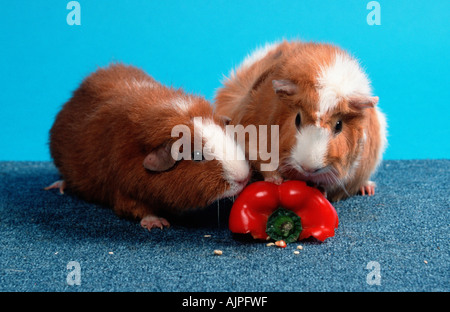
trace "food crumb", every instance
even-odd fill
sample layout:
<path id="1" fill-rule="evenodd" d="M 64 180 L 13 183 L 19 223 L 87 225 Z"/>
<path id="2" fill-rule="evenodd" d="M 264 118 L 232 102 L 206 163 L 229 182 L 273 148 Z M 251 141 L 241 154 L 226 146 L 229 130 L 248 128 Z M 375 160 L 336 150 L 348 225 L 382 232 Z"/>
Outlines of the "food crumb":
<path id="1" fill-rule="evenodd" d="M 293 252 L 293 253 L 297 255 L 301 253 L 297 250 Z"/>
<path id="2" fill-rule="evenodd" d="M 423 263 L 428 264 L 428 261 L 426 260 L 423 261 L 425 262 Z"/>
<path id="3" fill-rule="evenodd" d="M 109 252 L 107 253 L 111 255 L 115 254 L 111 251 Z"/>
<path id="4" fill-rule="evenodd" d="M 303 246 L 302 245 L 298 245 L 297 248 L 297 249 L 302 250 L 303 248 Z"/>
<path id="5" fill-rule="evenodd" d="M 224 253 L 220 250 L 214 250 L 214 255 L 221 255 Z"/>
<path id="6" fill-rule="evenodd" d="M 268 247 L 274 246 L 276 244 L 272 242 L 268 243 L 265 245 Z"/>
<path id="7" fill-rule="evenodd" d="M 206 238 L 208 238 L 212 236 L 208 234 L 207 234 L 203 236 Z"/>

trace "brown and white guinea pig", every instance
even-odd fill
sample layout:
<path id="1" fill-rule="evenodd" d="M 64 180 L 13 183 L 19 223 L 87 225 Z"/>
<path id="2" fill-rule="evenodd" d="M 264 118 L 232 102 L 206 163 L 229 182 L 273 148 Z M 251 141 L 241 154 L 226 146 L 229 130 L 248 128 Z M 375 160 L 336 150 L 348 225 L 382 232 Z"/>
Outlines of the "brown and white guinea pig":
<path id="1" fill-rule="evenodd" d="M 377 107 L 378 97 L 372 96 L 369 79 L 355 59 L 343 50 L 333 45 L 325 44 L 281 41 L 280 43 L 268 44 L 248 56 L 239 68 L 232 72 L 215 96 L 216 112 L 231 118 L 231 124 L 253 125 L 279 125 L 279 162 L 277 170 L 260 173 L 267 180 L 279 183 L 284 179 L 294 179 L 308 181 L 322 189 L 332 202 L 359 193 L 373 195 L 375 184 L 369 180 L 380 161 L 386 145 L 386 118 Z M 258 159 L 251 162 L 252 166 L 258 171 L 262 160 Z"/>
<path id="2" fill-rule="evenodd" d="M 202 97 L 186 94 L 182 90 L 166 87 L 135 67 L 115 64 L 103 69 L 99 69 L 85 79 L 59 113 L 50 131 L 50 151 L 55 164 L 63 178 L 47 188 L 59 188 L 61 192 L 66 187 L 85 200 L 111 206 L 118 215 L 138 219 L 145 228 L 169 226 L 168 220 L 159 217 L 161 212 L 176 213 L 199 207 L 204 207 L 221 198 L 235 195 L 242 190 L 249 180 L 250 168 L 242 150 L 224 130 L 225 124 L 223 119 L 214 114 L 212 106 Z M 200 150 L 191 150 L 195 157 L 185 157 L 177 161 L 172 156 L 175 150 L 176 159 L 188 147 L 194 146 L 194 136 L 200 136 Z M 184 133 L 172 136 L 173 127 L 180 126 L 187 128 L 193 136 L 186 138 Z M 223 157 L 225 144 L 236 157 Z M 179 144 L 172 151 L 172 145 L 180 140 L 188 140 L 184 146 Z"/>

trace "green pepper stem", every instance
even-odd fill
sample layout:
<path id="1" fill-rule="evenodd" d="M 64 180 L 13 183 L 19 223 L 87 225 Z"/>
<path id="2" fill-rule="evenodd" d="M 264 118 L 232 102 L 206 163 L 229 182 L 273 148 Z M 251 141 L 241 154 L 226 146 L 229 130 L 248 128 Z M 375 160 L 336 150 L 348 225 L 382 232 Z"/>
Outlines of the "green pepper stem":
<path id="1" fill-rule="evenodd" d="M 283 240 L 287 243 L 296 241 L 300 235 L 301 231 L 302 231 L 301 218 L 296 214 L 292 211 L 280 207 L 270 215 L 267 222 L 266 229 L 266 234 L 271 238 L 277 241 L 279 240 Z"/>

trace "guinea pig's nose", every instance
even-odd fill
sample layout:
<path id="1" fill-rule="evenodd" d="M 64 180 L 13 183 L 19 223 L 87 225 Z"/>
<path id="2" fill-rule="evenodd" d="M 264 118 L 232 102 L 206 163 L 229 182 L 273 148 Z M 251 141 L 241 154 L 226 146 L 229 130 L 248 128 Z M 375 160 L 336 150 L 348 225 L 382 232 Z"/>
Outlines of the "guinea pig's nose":
<path id="1" fill-rule="evenodd" d="M 318 172 L 318 171 L 322 169 L 320 168 L 310 168 L 306 166 L 302 165 L 299 167 L 301 167 L 303 171 L 309 174 L 313 174 Z"/>

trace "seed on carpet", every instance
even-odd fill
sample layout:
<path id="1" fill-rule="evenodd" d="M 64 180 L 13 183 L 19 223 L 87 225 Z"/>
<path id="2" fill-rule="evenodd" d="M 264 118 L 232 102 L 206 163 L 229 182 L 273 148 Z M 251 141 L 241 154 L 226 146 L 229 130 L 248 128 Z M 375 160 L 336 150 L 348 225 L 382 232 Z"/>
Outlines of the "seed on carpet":
<path id="1" fill-rule="evenodd" d="M 285 241 L 283 240 L 278 240 L 280 241 L 276 241 L 275 244 L 277 246 L 281 248 L 285 248 L 287 245 Z"/>
<path id="2" fill-rule="evenodd" d="M 224 253 L 220 250 L 214 250 L 214 255 L 221 255 Z"/>

